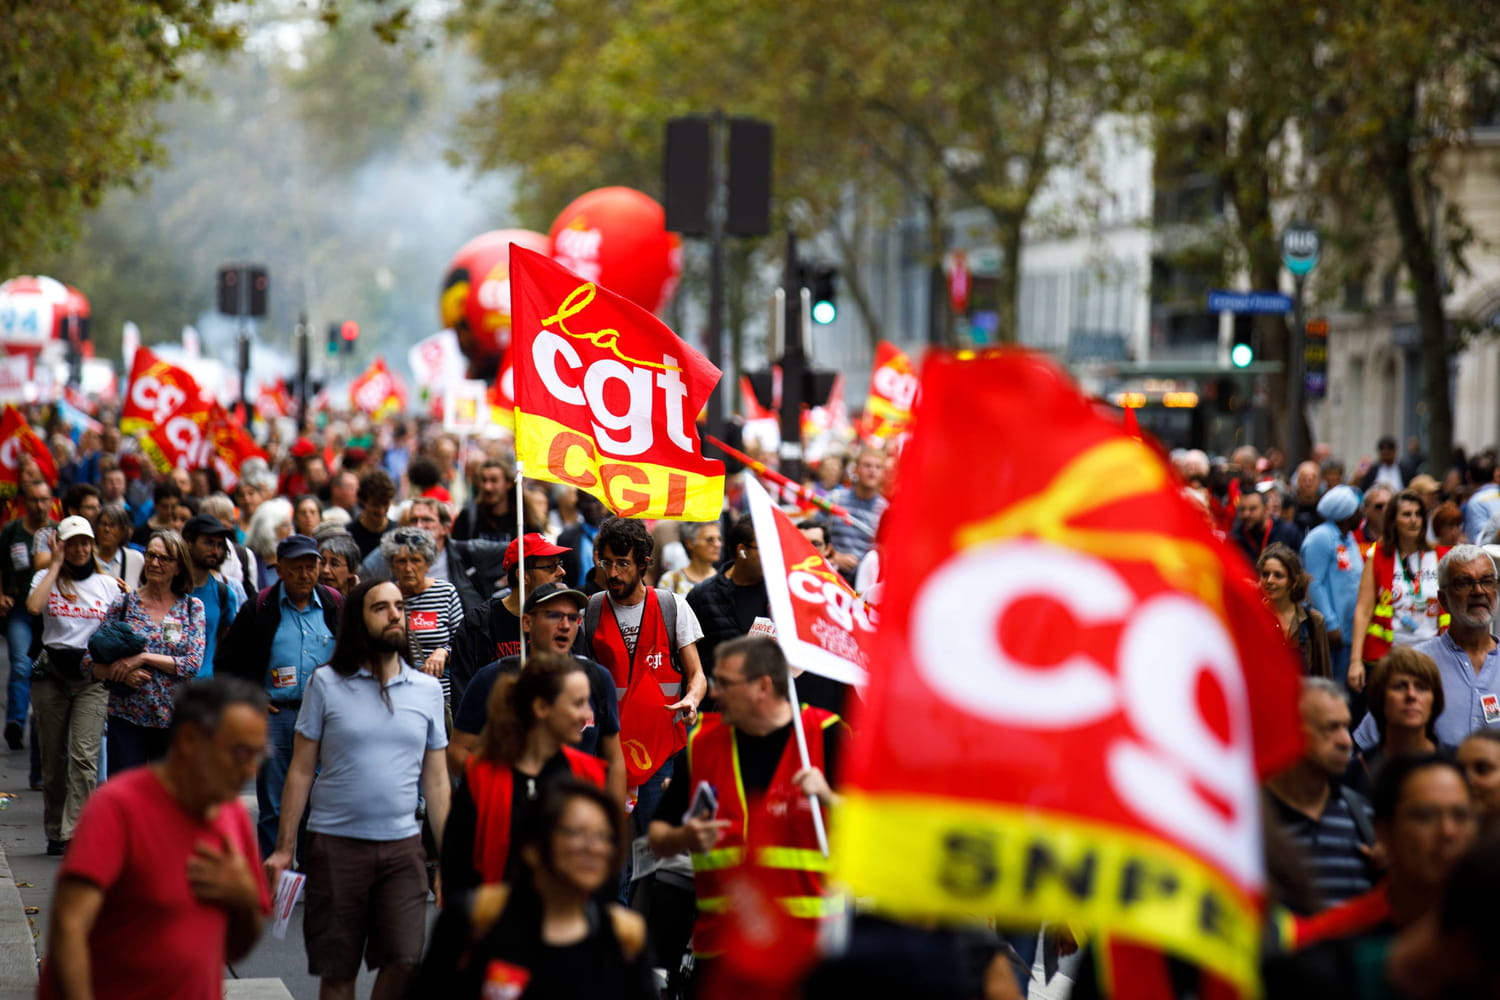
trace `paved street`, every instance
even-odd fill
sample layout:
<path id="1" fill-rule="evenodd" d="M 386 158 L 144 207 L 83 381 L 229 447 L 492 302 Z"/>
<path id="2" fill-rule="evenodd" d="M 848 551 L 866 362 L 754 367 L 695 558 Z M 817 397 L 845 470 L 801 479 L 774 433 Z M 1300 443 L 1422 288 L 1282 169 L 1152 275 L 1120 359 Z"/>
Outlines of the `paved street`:
<path id="1" fill-rule="evenodd" d="M 45 925 L 59 859 L 45 855 L 46 842 L 42 830 L 42 806 L 40 793 L 27 789 L 28 753 L 0 749 L 0 791 L 17 795 L 0 814 L 0 845 L 9 863 L 25 907 L 37 911 L 28 914 L 40 954 L 45 948 Z M 230 970 L 231 978 L 256 982 L 226 990 L 226 1000 L 274 1000 L 281 992 L 273 988 L 278 980 L 295 1000 L 317 1000 L 317 980 L 307 974 L 301 928 L 303 907 L 297 906 L 285 940 L 277 940 L 267 931 L 251 955 Z M 1034 985 L 1030 996 L 1036 1000 L 1066 1000 L 1072 981 L 1065 975 L 1075 964 L 1066 959 L 1062 971 L 1050 986 Z M 374 977 L 365 972 L 358 981 L 357 996 L 362 1000 L 369 997 Z M 0 981 L 0 1000 L 19 1000 L 30 995 L 29 990 L 10 990 Z M 241 798 L 254 816 L 255 806 L 253 788 L 247 787 Z"/>

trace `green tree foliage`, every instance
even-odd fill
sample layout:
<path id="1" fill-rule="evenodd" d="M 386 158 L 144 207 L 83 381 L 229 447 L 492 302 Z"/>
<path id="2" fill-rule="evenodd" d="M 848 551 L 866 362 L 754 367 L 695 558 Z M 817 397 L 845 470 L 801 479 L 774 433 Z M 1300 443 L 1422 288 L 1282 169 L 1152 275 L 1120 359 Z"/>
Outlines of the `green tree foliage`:
<path id="1" fill-rule="evenodd" d="M 871 0 L 812 6 L 757 0 L 555 0 L 496 5 L 469 0 L 454 21 L 469 37 L 496 90 L 479 101 L 465 131 L 468 147 L 482 166 L 519 169 L 524 220 L 541 226 L 573 195 L 604 183 L 624 183 L 657 193 L 664 122 L 671 116 L 721 108 L 770 120 L 776 127 L 776 188 L 784 217 L 805 229 L 833 235 L 857 304 L 872 318 L 866 290 L 857 285 L 859 254 L 868 252 L 858 228 L 898 204 L 921 204 L 931 217 L 929 255 L 935 262 L 947 213 L 959 202 L 982 205 L 995 221 L 1007 259 L 1001 292 L 1002 334 L 1014 337 L 1021 238 L 1034 198 L 1054 167 L 1075 162 L 1096 116 L 1114 100 L 1115 87 L 1103 46 L 1119 10 L 1103 0 L 1080 0 L 1062 5 L 957 1 L 941 4 L 900 4 Z"/>
<path id="2" fill-rule="evenodd" d="M 10 274 L 23 267 L 36 251 L 61 247 L 75 230 L 81 213 L 97 204 L 109 189 L 138 181 L 146 167 L 160 160 L 158 103 L 173 92 L 201 53 L 230 50 L 239 40 L 235 26 L 217 17 L 218 0 L 80 0 L 64 4 L 48 0 L 12 0 L 4 5 L 4 28 L 0 30 L 0 210 L 0 274 Z"/>
<path id="3" fill-rule="evenodd" d="M 225 348 L 213 340 L 229 326 L 213 321 L 215 269 L 231 261 L 262 263 L 271 271 L 270 316 L 260 324 L 258 341 L 290 354 L 290 333 L 300 313 L 307 313 L 318 347 L 313 356 L 320 367 L 326 324 L 351 319 L 361 323 L 361 358 L 381 349 L 398 365 L 410 343 L 437 328 L 437 296 L 447 259 L 465 240 L 504 218 L 496 184 L 474 191 L 441 158 L 446 129 L 467 97 L 450 79 L 465 64 L 462 56 L 425 40 L 418 24 L 403 32 L 393 46 L 372 30 L 389 11 L 348 8 L 340 18 L 286 20 L 277 12 L 256 10 L 246 27 L 247 50 L 221 65 L 204 66 L 194 75 L 195 93 L 168 104 L 161 113 L 166 161 L 145 174 L 140 189 L 118 189 L 84 217 L 79 238 L 55 253 L 35 256 L 28 267 L 80 287 L 92 301 L 98 353 L 115 357 L 122 321 L 135 320 L 148 343 L 175 336 L 188 322 L 200 325 L 209 349 Z M 305 38 L 293 49 L 272 43 L 290 28 Z"/>

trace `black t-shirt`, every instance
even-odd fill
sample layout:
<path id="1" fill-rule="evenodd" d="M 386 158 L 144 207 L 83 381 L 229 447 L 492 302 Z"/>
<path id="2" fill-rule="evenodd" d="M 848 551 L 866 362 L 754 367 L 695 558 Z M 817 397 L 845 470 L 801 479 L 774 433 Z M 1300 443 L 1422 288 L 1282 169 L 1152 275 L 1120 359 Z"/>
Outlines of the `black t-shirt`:
<path id="1" fill-rule="evenodd" d="M 810 706 L 820 708 L 838 715 L 847 722 L 846 710 L 851 696 L 858 700 L 858 691 L 851 691 L 851 686 L 811 672 L 805 672 L 795 678 L 798 701 Z"/>
<path id="2" fill-rule="evenodd" d="M 763 616 L 769 617 L 769 609 L 767 593 L 764 583 L 759 585 L 738 586 L 732 587 L 736 619 L 742 633 L 748 634 L 756 618 Z"/>
<path id="3" fill-rule="evenodd" d="M 495 597 L 466 612 L 462 623 L 453 638 L 451 649 L 450 674 L 456 695 L 460 700 L 475 675 L 485 665 L 502 658 L 519 655 L 521 651 L 521 632 L 520 619 L 506 608 L 501 597 Z"/>
<path id="4" fill-rule="evenodd" d="M 734 734 L 741 780 L 747 795 L 763 791 L 769 787 L 789 740 L 794 738 L 791 722 L 763 736 L 755 736 L 736 730 Z M 687 750 L 683 749 L 673 758 L 672 780 L 665 790 L 652 819 L 666 822 L 675 827 L 681 824 L 698 781 L 690 775 Z M 839 724 L 823 730 L 825 775 L 832 786 L 837 773 L 844 726 Z M 721 802 L 729 790 L 715 788 Z M 797 753 L 794 746 L 790 752 Z"/>
<path id="5" fill-rule="evenodd" d="M 454 792 L 442 845 L 440 862 L 445 893 L 457 894 L 479 886 L 480 876 L 474 862 L 477 825 L 477 807 L 465 779 Z M 505 871 L 508 882 L 519 862 L 518 845 L 528 823 L 537 822 L 540 815 L 542 791 L 547 783 L 569 777 L 571 773 L 566 756 L 560 751 L 545 763 L 538 775 L 528 776 L 512 768 L 513 788 L 511 803 L 510 844 Z"/>
<path id="6" fill-rule="evenodd" d="M 359 548 L 362 560 L 378 547 L 383 535 L 396 527 L 395 522 L 388 520 L 385 527 L 379 532 L 370 531 L 356 518 L 348 523 L 346 527 L 348 532 L 354 540 Z"/>
<path id="7" fill-rule="evenodd" d="M 584 730 L 577 748 L 582 751 L 597 756 L 599 738 L 620 732 L 617 693 L 612 680 L 602 666 L 584 657 L 574 657 L 583 663 L 590 682 L 590 701 L 596 723 Z M 486 722 L 489 698 L 501 672 L 515 672 L 519 670 L 519 657 L 512 656 L 487 664 L 469 682 L 454 718 L 454 729 L 469 734 L 478 734 Z"/>

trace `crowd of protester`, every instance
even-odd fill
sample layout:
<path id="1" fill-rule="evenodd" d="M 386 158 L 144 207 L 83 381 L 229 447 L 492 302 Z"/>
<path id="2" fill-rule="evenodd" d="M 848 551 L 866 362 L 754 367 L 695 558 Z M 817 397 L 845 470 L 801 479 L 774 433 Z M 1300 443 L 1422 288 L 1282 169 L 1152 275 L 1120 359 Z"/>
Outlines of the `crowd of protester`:
<path id="1" fill-rule="evenodd" d="M 9 662 L 4 736 L 12 752 L 31 754 L 49 853 L 62 857 L 41 990 L 47 997 L 216 995 L 223 965 L 253 947 L 282 872 L 305 872 L 304 951 L 325 997 L 352 997 L 361 965 L 376 971 L 375 996 L 679 996 L 772 987 L 731 958 L 743 943 L 737 879 L 744 874 L 801 929 L 847 922 L 846 946 L 817 967 L 793 969 L 808 995 L 843 995 L 865 983 L 915 996 L 1024 996 L 1035 959 L 1080 947 L 1070 928 L 917 928 L 848 913 L 829 885 L 810 810 L 834 804 L 857 691 L 802 673 L 792 702 L 781 647 L 753 633 L 771 614 L 755 531 L 735 474 L 719 521 L 655 524 L 610 517 L 596 498 L 565 486 L 516 480 L 503 440 L 462 441 L 422 421 L 349 419 L 290 436 L 271 426 L 263 459 L 248 460 L 229 489 L 213 468 L 156 472 L 132 439 L 110 427 L 73 436 L 33 413 L 58 458 L 55 483 L 25 463 L 0 536 L 0 594 Z M 1267 611 L 1302 670 L 1303 757 L 1263 789 L 1273 913 L 1265 973 L 1287 995 L 1367 996 L 1352 969 L 1378 949 L 1377 982 L 1412 998 L 1495 991 L 1480 887 L 1500 888 L 1500 856 L 1479 835 L 1500 821 L 1500 656 L 1496 644 L 1500 471 L 1488 451 L 1435 475 L 1383 438 L 1374 458 L 1349 468 L 1326 452 L 1288 471 L 1277 452 L 1172 453 L 1185 490 L 1259 581 Z M 851 513 L 852 522 L 804 509 L 798 526 L 828 564 L 875 604 L 895 457 L 866 446 L 811 463 L 807 486 Z M 1098 993 L 1099 944 L 1086 941 L 1077 997 Z M 795 717 L 808 737 L 808 767 L 791 737 Z M 254 821 L 238 796 L 255 783 Z"/>

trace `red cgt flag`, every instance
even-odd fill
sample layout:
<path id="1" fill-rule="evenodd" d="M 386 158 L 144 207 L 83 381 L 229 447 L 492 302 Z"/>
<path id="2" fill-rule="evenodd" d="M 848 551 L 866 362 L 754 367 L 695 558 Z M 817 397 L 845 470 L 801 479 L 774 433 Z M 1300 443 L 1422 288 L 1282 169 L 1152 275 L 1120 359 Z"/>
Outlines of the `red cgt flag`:
<path id="1" fill-rule="evenodd" d="M 871 680 L 844 776 L 844 803 L 833 824 L 837 873 L 854 894 L 899 917 L 936 919 L 981 913 L 1025 925 L 1058 918 L 1194 961 L 1247 991 L 1254 989 L 1264 879 L 1257 779 L 1300 753 L 1296 666 L 1233 557 L 1183 497 L 1160 456 L 1095 409 L 1051 362 L 1021 350 L 997 350 L 966 361 L 945 353 L 930 357 L 923 371 L 924 390 L 887 523 L 891 540 L 879 641 L 871 646 Z"/>
<path id="2" fill-rule="evenodd" d="M 911 360 L 906 354 L 888 342 L 882 340 L 877 346 L 866 410 L 860 426 L 860 433 L 863 438 L 877 444 L 900 438 L 910 427 L 913 412 L 920 395 L 920 383 Z"/>
<path id="3" fill-rule="evenodd" d="M 837 572 L 832 569 L 786 515 L 774 505 L 765 489 L 755 479 L 746 479 L 746 489 L 777 638 L 790 664 L 846 684 L 864 685 L 869 658 L 862 645 L 875 639 L 876 615 Z"/>
<path id="4" fill-rule="evenodd" d="M 120 421 L 121 431 L 138 435 L 149 434 L 154 427 L 171 439 L 182 439 L 187 431 L 179 426 L 168 428 L 174 419 L 183 418 L 200 424 L 207 416 L 209 403 L 195 379 L 186 370 L 158 358 L 148 348 L 140 347 L 135 352 Z"/>
<path id="5" fill-rule="evenodd" d="M 716 520 L 723 504 L 723 463 L 703 458 L 695 423 L 721 373 L 644 308 L 575 274 L 546 257 L 512 244 L 510 265 L 516 433 L 515 451 L 527 477 L 573 485 L 595 496 L 618 516 L 697 521 Z"/>
<path id="6" fill-rule="evenodd" d="M 58 476 L 53 457 L 40 436 L 31 428 L 22 412 L 13 405 L 6 405 L 0 417 L 0 498 L 7 499 L 18 495 L 20 486 L 20 467 L 23 456 L 35 461 L 48 485 L 56 485 Z"/>

